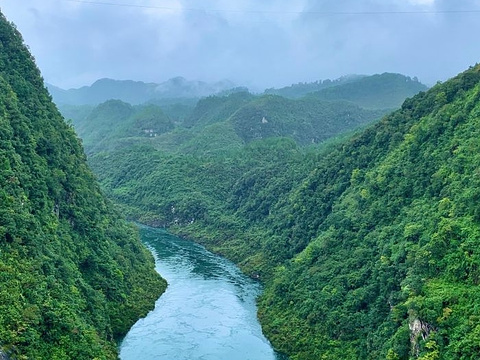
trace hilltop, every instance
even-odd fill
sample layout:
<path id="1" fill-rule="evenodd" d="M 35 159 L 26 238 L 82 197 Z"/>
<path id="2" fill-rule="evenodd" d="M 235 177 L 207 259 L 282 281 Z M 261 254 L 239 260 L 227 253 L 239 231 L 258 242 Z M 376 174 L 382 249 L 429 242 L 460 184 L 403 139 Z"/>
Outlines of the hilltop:
<path id="1" fill-rule="evenodd" d="M 419 82 L 417 78 L 411 78 L 402 74 L 388 73 L 369 75 L 354 75 L 344 76 L 334 80 L 327 79 L 309 83 L 300 83 L 278 89 L 269 89 L 265 90 L 265 94 L 271 94 L 285 97 L 295 99 L 311 95 L 323 100 L 341 100 L 350 101 L 362 107 L 379 109 L 382 108 L 396 108 L 400 106 L 405 98 L 412 96 L 421 91 L 427 90 L 427 86 Z"/>
<path id="2" fill-rule="evenodd" d="M 427 87 L 416 79 L 411 78 L 400 74 L 384 73 L 361 78 L 341 85 L 331 86 L 309 94 L 320 100 L 341 100 L 348 101 L 368 109 L 383 109 L 388 108 L 392 109 L 397 108 L 402 104 L 406 97 L 410 97 L 422 91 L 426 91 Z"/>

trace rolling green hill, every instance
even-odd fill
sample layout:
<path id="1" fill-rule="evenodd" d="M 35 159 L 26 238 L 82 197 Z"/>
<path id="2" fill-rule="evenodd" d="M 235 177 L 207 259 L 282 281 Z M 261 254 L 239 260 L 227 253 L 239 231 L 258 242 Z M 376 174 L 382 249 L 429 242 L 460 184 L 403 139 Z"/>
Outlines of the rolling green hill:
<path id="1" fill-rule="evenodd" d="M 0 19 L 0 273 L 0 352 L 14 359 L 117 359 L 116 343 L 139 317 L 146 315 L 165 288 L 165 283 L 154 271 L 152 255 L 141 245 L 136 230 L 124 221 L 102 194 L 86 162 L 82 147 L 71 126 L 66 123 L 52 102 L 37 68 L 20 35 L 1 14 Z"/>
<path id="2" fill-rule="evenodd" d="M 152 100 L 149 105 L 131 105 L 120 100 L 109 100 L 89 110 L 90 105 L 60 105 L 60 109 L 67 118 L 71 119 L 89 154 L 115 149 L 140 143 L 149 143 L 157 149 L 172 152 L 208 154 L 228 151 L 228 142 L 237 147 L 254 140 L 259 140 L 271 137 L 290 137 L 302 146 L 319 143 L 327 139 L 355 129 L 377 120 L 383 115 L 391 111 L 392 107 L 398 108 L 404 99 L 427 88 L 418 82 L 402 75 L 385 73 L 380 75 L 344 77 L 335 81 L 323 81 L 320 87 L 326 91 L 314 92 L 304 97 L 292 99 L 274 95 L 253 95 L 240 88 L 231 89 L 223 95 L 208 96 L 195 103 L 184 98 L 173 99 L 169 98 Z M 152 135 L 154 139 L 146 140 L 144 135 Z M 214 141 L 208 141 L 208 137 L 215 137 Z M 152 126 L 145 127 L 147 123 Z"/>
<path id="3" fill-rule="evenodd" d="M 229 119 L 237 135 L 245 142 L 273 137 L 288 137 L 293 139 L 300 145 L 316 144 L 330 138 L 372 122 L 379 119 L 386 112 L 381 110 L 366 110 L 356 105 L 342 101 L 322 101 L 307 98 L 295 100 L 288 99 L 278 96 L 266 95 L 255 99 L 237 110 Z"/>
<path id="4" fill-rule="evenodd" d="M 104 151 L 108 151 L 133 144 L 149 144 L 158 149 L 170 152 L 193 153 L 197 154 L 228 151 L 228 147 L 242 146 L 252 141 L 275 137 L 287 137 L 293 139 L 300 145 L 316 144 L 379 119 L 387 110 L 367 110 L 349 102 L 341 101 L 322 101 L 312 98 L 294 100 L 272 95 L 255 96 L 245 92 L 238 92 L 225 96 L 211 96 L 200 100 L 189 116 L 181 123 L 175 123 L 158 106 L 152 105 L 132 106 L 119 100 L 110 100 L 95 107 L 89 115 L 81 117 L 83 108 L 79 108 L 79 115 L 71 114 L 76 108 L 66 108 L 72 116 L 74 125 L 89 155 Z"/>
<path id="5" fill-rule="evenodd" d="M 341 100 L 348 101 L 368 109 L 391 109 L 398 108 L 403 102 L 407 98 L 427 89 L 427 87 L 415 79 L 400 74 L 386 73 L 359 78 L 358 80 L 339 85 L 325 88 L 307 95 L 320 100 Z"/>
<path id="6" fill-rule="evenodd" d="M 224 121 L 226 120 L 240 108 L 255 99 L 255 96 L 247 92 L 242 91 L 224 96 L 210 96 L 200 100 L 195 107 L 189 117 L 185 120 L 184 125 L 189 128 L 196 127 L 201 127 Z"/>
<path id="7" fill-rule="evenodd" d="M 77 132 L 82 139 L 87 154 L 103 151 L 124 145 L 124 141 L 130 142 L 145 140 L 173 130 L 174 124 L 163 112 L 160 107 L 153 105 L 132 106 L 119 100 L 110 100 L 97 106 L 86 116 L 82 118 L 76 117 L 72 122 Z"/>
<path id="8" fill-rule="evenodd" d="M 279 89 L 269 89 L 265 90 L 265 94 L 279 95 L 287 98 L 296 99 L 307 96 L 313 96 L 319 99 L 326 100 L 341 100 L 350 101 L 362 107 L 373 109 L 397 108 L 401 105 L 405 98 L 410 97 L 421 91 L 425 91 L 427 87 L 421 83 L 415 78 L 393 73 L 384 73 L 369 76 L 363 75 L 355 75 L 345 76 L 335 80 L 326 80 L 309 83 L 300 83 Z"/>

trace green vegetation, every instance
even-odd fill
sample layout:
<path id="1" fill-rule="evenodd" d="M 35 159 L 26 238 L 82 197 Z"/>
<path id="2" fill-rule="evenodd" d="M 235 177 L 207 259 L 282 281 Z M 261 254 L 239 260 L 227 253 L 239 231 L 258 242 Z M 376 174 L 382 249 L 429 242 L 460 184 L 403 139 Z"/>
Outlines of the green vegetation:
<path id="1" fill-rule="evenodd" d="M 77 132 L 83 141 L 87 154 L 91 155 L 102 152 L 128 148 L 142 144 L 172 153 L 196 154 L 217 154 L 241 147 L 254 140 L 260 140 L 269 138 L 286 137 L 293 139 L 300 145 L 315 144 L 377 120 L 388 110 L 367 110 L 349 102 L 341 101 L 320 101 L 314 98 L 308 98 L 293 100 L 271 95 L 256 96 L 242 91 L 232 93 L 226 96 L 211 96 L 200 100 L 190 114 L 178 112 L 174 122 L 158 105 L 149 104 L 134 106 L 118 100 L 110 100 L 97 106 L 85 117 L 85 107 L 63 107 L 65 114 L 70 114 Z M 75 114 L 75 108 L 80 110 Z"/>
<path id="2" fill-rule="evenodd" d="M 411 78 L 400 74 L 388 73 L 383 73 L 370 76 L 358 75 L 345 76 L 335 80 L 327 80 L 310 83 L 302 83 L 296 84 L 280 89 L 267 89 L 264 93 L 283 96 L 289 98 L 295 99 L 307 96 L 312 96 L 322 100 L 340 100 L 349 101 L 363 107 L 373 109 L 398 108 L 406 98 L 414 95 L 421 91 L 425 91 L 427 87 L 419 82 L 416 78 Z"/>
<path id="3" fill-rule="evenodd" d="M 380 118 L 386 112 L 381 110 L 366 110 L 348 102 L 338 101 L 320 101 L 316 99 L 305 98 L 297 100 L 293 100 L 271 95 L 266 95 L 256 99 L 235 112 L 230 119 L 237 135 L 246 142 L 274 137 L 288 137 L 293 139 L 300 145 L 316 144 L 330 138 L 374 121 Z"/>
<path id="4" fill-rule="evenodd" d="M 480 106 L 480 67 L 478 66 L 406 102 L 401 109 L 330 153 L 298 188 L 290 194 L 289 202 L 270 217 L 277 237 L 291 239 L 308 239 L 308 246 L 290 261 L 278 267 L 260 302 L 260 316 L 274 345 L 293 355 L 293 359 L 339 358 L 442 359 L 472 359 L 478 357 L 478 291 L 479 191 L 478 172 L 479 156 L 478 137 Z M 278 221 L 290 215 L 288 222 Z"/>
<path id="5" fill-rule="evenodd" d="M 301 83 L 293 84 L 289 86 L 278 89 L 272 88 L 266 89 L 264 93 L 272 95 L 277 95 L 293 99 L 303 97 L 308 94 L 315 92 L 331 87 L 344 85 L 362 79 L 366 75 L 351 75 L 349 76 L 344 76 L 334 80 L 327 79 L 325 80 L 319 80 L 314 82 L 308 83 Z"/>
<path id="6" fill-rule="evenodd" d="M 308 95 L 320 100 L 341 100 L 348 101 L 368 109 L 391 109 L 398 108 L 403 102 L 405 98 L 412 96 L 421 91 L 425 91 L 427 87 L 416 80 L 399 74 L 385 73 L 366 77 L 338 86 L 331 86 Z"/>
<path id="7" fill-rule="evenodd" d="M 274 346 L 294 359 L 475 359 L 480 351 L 478 293 L 480 274 L 480 256 L 478 245 L 480 238 L 480 180 L 479 173 L 480 65 L 405 102 L 402 107 L 377 123 L 343 139 L 334 139 L 318 147 L 302 147 L 287 130 L 287 138 L 263 135 L 257 139 L 243 139 L 235 125 L 241 113 L 261 104 L 284 114 L 283 124 L 288 124 L 289 115 L 282 104 L 297 106 L 270 95 L 256 98 L 233 113 L 227 122 L 206 121 L 203 127 L 173 131 L 185 142 L 165 153 L 156 142 L 91 157 L 91 163 L 108 195 L 127 210 L 132 218 L 160 226 L 169 226 L 172 231 L 191 238 L 234 260 L 248 273 L 264 281 L 265 291 L 259 302 L 259 317 Z M 182 147 L 186 143 L 195 144 L 194 129 L 200 133 L 221 125 L 220 131 L 230 131 L 233 147 L 220 144 L 221 152 L 196 150 L 197 155 Z"/>
<path id="8" fill-rule="evenodd" d="M 163 112 L 161 108 L 155 105 L 132 106 L 119 100 L 110 100 L 96 107 L 86 116 L 84 116 L 83 107 L 73 107 L 81 110 L 77 113 L 82 116 L 74 116 L 72 122 L 75 128 L 82 140 L 87 154 L 111 149 L 120 146 L 123 140 L 127 138 L 129 142 L 141 141 L 147 138 L 151 138 L 170 131 L 174 129 L 174 124 Z"/>
<path id="9" fill-rule="evenodd" d="M 235 93 L 224 96 L 210 96 L 199 101 L 189 117 L 185 120 L 184 125 L 189 128 L 194 127 L 201 127 L 219 122 L 225 121 L 240 108 L 255 99 L 255 96 L 245 91 Z"/>
<path id="10" fill-rule="evenodd" d="M 120 100 L 109 100 L 93 108 L 89 105 L 60 104 L 60 109 L 66 118 L 71 119 L 89 155 L 140 144 L 148 144 L 159 150 L 192 154 L 217 154 L 229 150 L 229 144 L 238 148 L 253 140 L 258 140 L 274 137 L 286 137 L 294 139 L 301 146 L 318 143 L 373 122 L 400 105 L 404 99 L 427 87 L 403 75 L 386 73 L 381 75 L 344 77 L 334 81 L 292 85 L 292 89 L 305 88 L 312 90 L 320 88 L 330 92 L 314 92 L 304 97 L 297 96 L 293 99 L 269 94 L 257 96 L 249 93 L 243 88 L 234 88 L 217 95 L 196 100 L 192 98 L 158 98 L 141 105 L 133 106 Z M 183 90 L 172 91 L 172 86 L 193 87 L 185 81 L 172 79 L 172 83 L 165 87 L 168 94 L 184 94 Z M 274 93 L 272 88 L 265 93 Z M 124 83 L 112 82 L 117 86 Z"/>
<path id="11" fill-rule="evenodd" d="M 480 132 L 480 66 L 475 66 L 457 77 L 406 100 L 399 109 L 377 121 L 387 108 L 398 106 L 408 94 L 425 88 L 415 80 L 395 74 L 358 77 L 338 84 L 291 86 L 292 99 L 272 94 L 256 96 L 244 91 L 204 98 L 188 113 L 173 121 L 157 106 L 134 106 L 118 101 L 110 101 L 96 107 L 79 130 L 97 138 L 84 141 L 92 144 L 89 161 L 107 195 L 125 211 L 130 218 L 151 225 L 168 227 L 173 232 L 195 240 L 237 262 L 244 271 L 264 283 L 265 290 L 259 301 L 259 318 L 274 347 L 294 359 L 475 359 L 480 351 L 479 307 L 480 255 L 478 248 L 480 237 Z M 157 127 L 158 136 L 143 136 L 142 130 Z M 323 87 L 318 92 L 309 92 L 317 85 Z"/>
<path id="12" fill-rule="evenodd" d="M 125 222 L 102 195 L 93 175 L 87 166 L 82 147 L 71 126 L 65 122 L 52 102 L 32 58 L 15 28 L 1 14 L 0 23 L 0 257 L 0 342 L 2 351 L 14 359 L 117 359 L 116 342 L 139 317 L 146 315 L 167 284 L 154 272 L 152 257 L 141 244 L 134 228 Z"/>

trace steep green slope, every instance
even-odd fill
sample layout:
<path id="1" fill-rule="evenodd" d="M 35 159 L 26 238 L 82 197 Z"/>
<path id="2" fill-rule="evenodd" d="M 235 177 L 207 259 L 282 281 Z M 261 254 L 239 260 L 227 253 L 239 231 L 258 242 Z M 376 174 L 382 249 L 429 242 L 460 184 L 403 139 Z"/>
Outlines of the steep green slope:
<path id="1" fill-rule="evenodd" d="M 232 149 L 224 156 L 198 156 L 191 154 L 167 154 L 146 145 L 133 146 L 114 153 L 103 153 L 93 156 L 90 160 L 92 168 L 99 173 L 99 177 L 103 187 L 111 198 L 127 207 L 126 211 L 133 219 L 159 226 L 184 225 L 197 223 L 203 224 L 225 212 L 226 199 L 230 196 L 232 187 L 245 173 L 258 171 L 267 174 L 266 167 L 273 162 L 278 173 L 285 170 L 287 160 L 292 163 L 299 160 L 301 153 L 293 141 L 281 138 L 260 142 L 254 142 L 241 149 Z"/>
<path id="2" fill-rule="evenodd" d="M 290 262 L 278 268 L 260 303 L 260 315 L 266 331 L 275 346 L 293 355 L 293 359 L 341 358 L 346 359 L 475 359 L 479 354 L 478 299 L 480 222 L 479 189 L 480 70 L 479 66 L 406 102 L 402 108 L 365 133 L 354 138 L 317 165 L 317 169 L 292 193 L 289 203 L 278 209 L 279 213 L 271 216 L 277 235 L 283 238 L 305 237 L 310 240 L 308 246 Z M 283 214 L 292 214 L 288 222 L 282 222 Z"/>
<path id="3" fill-rule="evenodd" d="M 155 300 L 166 285 L 153 271 L 153 258 L 142 246 L 134 229 L 124 222 L 102 195 L 93 175 L 87 166 L 81 145 L 71 127 L 65 123 L 53 104 L 30 54 L 23 43 L 20 35 L 1 14 L 0 23 L 0 276 L 0 346 L 14 359 L 113 359 L 117 357 L 115 340 L 124 335 L 131 325 L 153 307 Z"/>
<path id="4" fill-rule="evenodd" d="M 238 92 L 225 96 L 210 96 L 199 101 L 190 116 L 185 120 L 184 125 L 189 128 L 194 127 L 201 127 L 212 124 L 225 121 L 240 108 L 255 99 L 255 96 L 247 92 Z"/>
<path id="5" fill-rule="evenodd" d="M 342 100 L 351 102 L 368 109 L 384 109 L 388 108 L 392 109 L 397 108 L 401 105 L 405 98 L 413 96 L 421 91 L 425 91 L 427 87 L 415 79 L 400 74 L 384 73 L 361 78 L 355 81 L 344 84 L 326 88 L 308 95 L 321 100 Z"/>

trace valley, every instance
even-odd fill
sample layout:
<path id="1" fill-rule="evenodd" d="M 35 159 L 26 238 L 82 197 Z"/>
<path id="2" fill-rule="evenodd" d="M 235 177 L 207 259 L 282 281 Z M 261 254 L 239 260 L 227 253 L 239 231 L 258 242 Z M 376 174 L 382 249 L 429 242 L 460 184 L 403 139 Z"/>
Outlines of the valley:
<path id="1" fill-rule="evenodd" d="M 294 100 L 272 95 L 254 95 L 243 92 L 200 100 L 183 123 L 174 122 L 172 130 L 155 132 L 156 136 L 105 137 L 103 149 L 93 148 L 88 160 L 107 195 L 119 205 L 130 219 L 155 226 L 166 227 L 174 233 L 200 243 L 237 263 L 245 273 L 261 281 L 266 289 L 259 299 L 259 317 L 264 331 L 274 347 L 294 359 L 340 358 L 345 359 L 435 359 L 468 358 L 476 354 L 476 326 L 469 321 L 475 316 L 477 269 L 475 244 L 478 240 L 478 148 L 476 138 L 480 73 L 478 65 L 446 82 L 406 100 L 398 110 L 366 109 L 344 101 L 352 86 L 350 81 L 347 90 L 331 90 L 328 94 L 342 94 L 339 100 L 318 99 L 316 93 Z M 319 142 L 306 141 L 307 136 L 313 137 L 312 127 L 317 129 Z"/>
<path id="2" fill-rule="evenodd" d="M 398 110 L 365 108 L 346 100 L 345 92 L 356 94 L 350 81 L 347 90 L 330 90 L 332 94 L 342 94 L 339 100 L 318 99 L 316 92 L 294 100 L 274 95 L 255 95 L 242 92 L 203 98 L 182 122 L 175 120 L 168 131 L 154 130 L 156 136 L 132 134 L 136 125 L 130 120 L 121 121 L 124 131 L 122 136 L 105 135 L 90 152 L 89 162 L 106 192 L 132 220 L 167 228 L 174 233 L 196 241 L 237 263 L 245 273 L 260 280 L 266 288 L 259 300 L 259 318 L 265 333 L 275 348 L 295 359 L 340 358 L 344 359 L 411 358 L 414 350 L 423 360 L 441 353 L 447 358 L 458 358 L 460 344 L 451 341 L 475 313 L 465 305 L 475 301 L 474 273 L 447 259 L 465 256 L 455 250 L 476 239 L 474 165 L 471 133 L 465 132 L 476 120 L 479 75 L 476 67 L 447 82 L 406 100 Z M 475 340 L 475 328 L 471 328 L 471 335 L 462 335 L 462 343 Z M 410 329 L 416 323 L 423 324 L 417 336 L 413 336 Z M 312 128 L 317 129 L 319 142 L 303 140 L 313 135 Z M 108 116 L 103 115 L 94 122 L 97 130 Z M 158 112 L 159 125 L 164 123 L 165 114 Z M 457 160 L 472 168 L 460 170 Z M 456 157 L 463 151 L 470 151 L 468 157 Z M 466 274 L 461 281 L 452 274 Z M 362 105 L 374 103 L 365 97 Z M 384 95 L 386 88 L 377 86 Z"/>
<path id="3" fill-rule="evenodd" d="M 144 357 L 224 359 L 239 355 L 256 360 L 287 358 L 291 360 L 343 359 L 433 360 L 476 359 L 480 351 L 479 299 L 480 263 L 480 65 L 474 65 L 448 80 L 428 88 L 415 77 L 386 72 L 370 75 L 351 75 L 253 91 L 228 80 L 206 82 L 175 77 L 159 83 L 103 78 L 90 85 L 66 90 L 44 82 L 32 55 L 15 26 L 0 15 L 0 357 L 12 359 L 131 359 Z M 375 16 L 416 14 L 396 11 Z M 375 13 L 351 13 L 351 17 Z"/>

